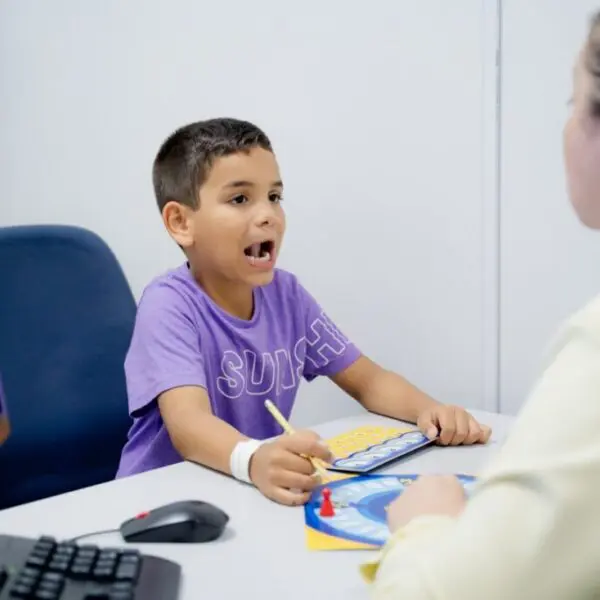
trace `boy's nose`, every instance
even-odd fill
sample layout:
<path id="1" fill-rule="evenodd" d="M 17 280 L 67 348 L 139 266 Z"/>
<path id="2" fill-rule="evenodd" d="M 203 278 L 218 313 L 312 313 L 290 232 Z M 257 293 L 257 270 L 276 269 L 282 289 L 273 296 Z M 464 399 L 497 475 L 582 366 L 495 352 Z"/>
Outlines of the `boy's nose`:
<path id="1" fill-rule="evenodd" d="M 258 222 L 258 225 L 262 227 L 272 225 L 274 222 L 274 217 L 271 215 L 261 215 L 261 217 Z"/>
<path id="2" fill-rule="evenodd" d="M 270 202 L 268 206 L 262 206 L 257 210 L 256 219 L 257 224 L 262 227 L 272 225 L 277 222 L 277 216 L 274 205 Z"/>

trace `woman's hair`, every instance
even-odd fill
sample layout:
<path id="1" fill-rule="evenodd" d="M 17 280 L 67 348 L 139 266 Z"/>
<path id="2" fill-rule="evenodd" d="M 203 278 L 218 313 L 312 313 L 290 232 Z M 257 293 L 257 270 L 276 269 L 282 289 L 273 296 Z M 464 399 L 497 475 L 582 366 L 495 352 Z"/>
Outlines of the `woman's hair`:
<path id="1" fill-rule="evenodd" d="M 587 43 L 584 52 L 584 65 L 592 80 L 589 102 L 592 117 L 600 119 L 600 11 L 598 11 L 591 20 L 590 28 Z"/>

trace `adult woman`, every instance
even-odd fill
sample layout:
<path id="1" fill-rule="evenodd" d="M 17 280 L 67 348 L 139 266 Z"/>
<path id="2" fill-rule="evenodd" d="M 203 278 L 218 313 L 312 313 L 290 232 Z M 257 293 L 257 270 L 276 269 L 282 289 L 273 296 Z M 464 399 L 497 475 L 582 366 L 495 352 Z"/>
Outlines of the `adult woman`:
<path id="1" fill-rule="evenodd" d="M 373 597 L 378 600 L 404 598 L 412 600 L 498 600 L 576 599 L 600 597 L 600 341 L 600 296 L 571 318 L 559 334 L 543 373 L 519 416 L 510 437 L 495 460 L 482 475 L 481 485 L 467 505 L 460 484 L 452 477 L 430 477 L 419 480 L 389 508 L 389 524 L 394 536 L 375 563 L 364 566 L 364 574 L 373 581 Z M 564 130 L 564 153 L 570 200 L 583 225 L 600 230 L 600 12 L 594 18 L 574 70 L 574 93 L 571 113 Z"/>

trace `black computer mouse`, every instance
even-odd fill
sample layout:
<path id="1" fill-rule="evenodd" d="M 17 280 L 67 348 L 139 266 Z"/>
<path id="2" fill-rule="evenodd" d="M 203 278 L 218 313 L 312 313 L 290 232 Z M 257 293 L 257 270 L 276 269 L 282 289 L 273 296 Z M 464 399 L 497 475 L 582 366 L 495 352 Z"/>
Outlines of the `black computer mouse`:
<path id="1" fill-rule="evenodd" d="M 229 516 L 218 507 L 207 502 L 190 500 L 171 503 L 140 514 L 122 523 L 120 530 L 121 534 L 125 541 L 139 543 L 201 543 L 215 540 L 221 536 L 229 520 Z"/>

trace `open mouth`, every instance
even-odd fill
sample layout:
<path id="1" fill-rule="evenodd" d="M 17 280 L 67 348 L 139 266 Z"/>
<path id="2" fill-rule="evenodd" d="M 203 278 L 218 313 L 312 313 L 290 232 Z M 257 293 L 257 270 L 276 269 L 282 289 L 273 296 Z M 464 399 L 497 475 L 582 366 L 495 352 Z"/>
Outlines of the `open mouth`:
<path id="1" fill-rule="evenodd" d="M 265 240 L 252 244 L 244 249 L 244 253 L 252 264 L 261 263 L 267 263 L 271 261 L 274 253 L 275 245 L 274 240 Z"/>

